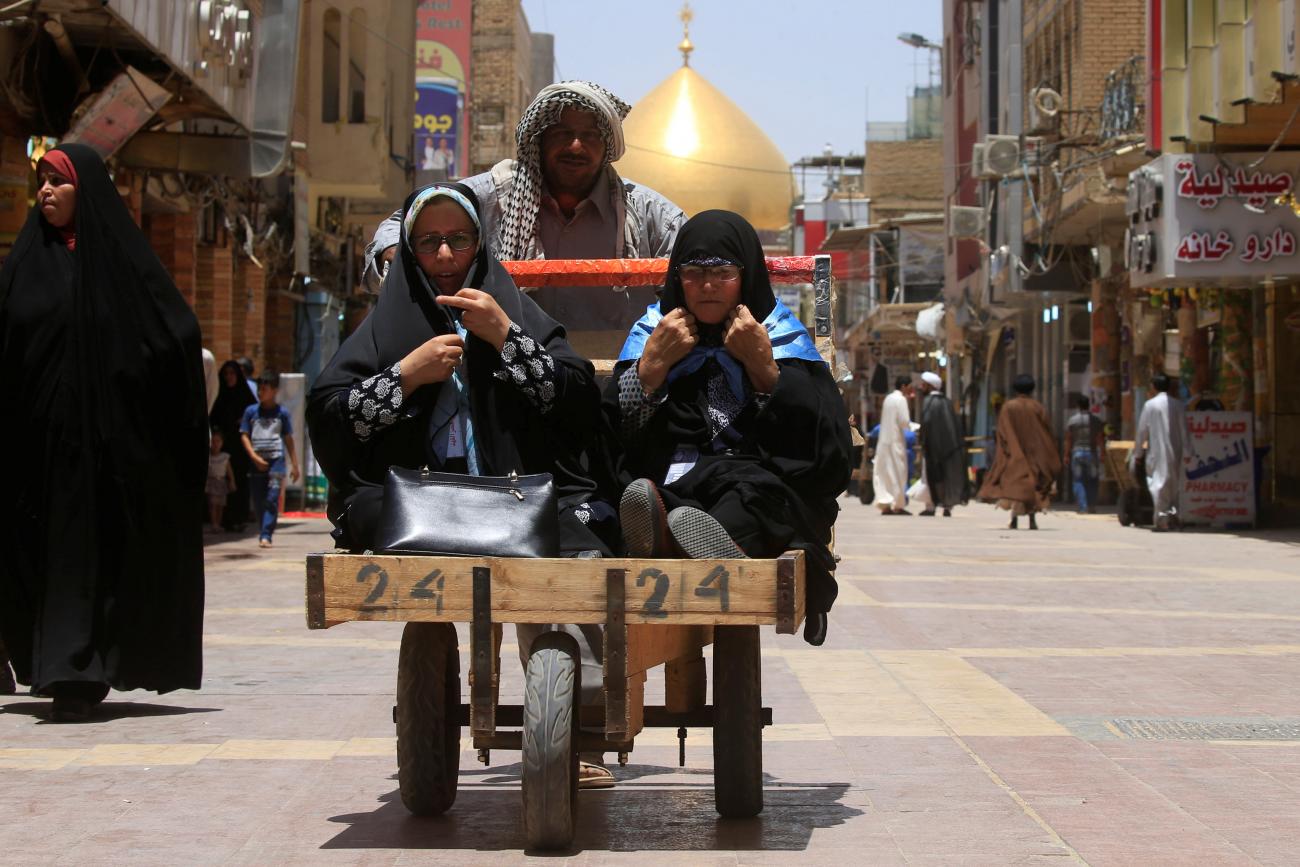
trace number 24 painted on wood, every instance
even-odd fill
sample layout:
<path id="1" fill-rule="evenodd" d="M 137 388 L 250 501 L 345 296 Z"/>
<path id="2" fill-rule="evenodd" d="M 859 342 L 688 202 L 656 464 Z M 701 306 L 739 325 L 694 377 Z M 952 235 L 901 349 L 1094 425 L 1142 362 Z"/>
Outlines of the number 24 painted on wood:
<path id="1" fill-rule="evenodd" d="M 412 586 L 409 596 L 413 599 L 434 599 L 437 613 L 443 613 L 443 592 L 445 585 L 445 577 L 441 570 L 435 569 Z M 376 579 L 373 587 L 364 599 L 362 605 L 375 606 L 383 596 L 389 583 L 389 577 L 385 569 L 375 564 L 368 564 L 360 569 L 356 579 L 358 583 L 368 583 L 373 575 Z M 394 602 L 398 602 L 395 596 Z"/>
<path id="2" fill-rule="evenodd" d="M 671 577 L 658 569 L 652 567 L 644 570 L 639 574 L 635 582 L 638 587 L 645 586 L 648 580 L 654 579 L 653 591 L 642 607 L 643 614 L 652 617 L 667 617 L 668 613 L 662 607 L 671 586 Z M 729 572 L 724 566 L 715 566 L 706 576 L 695 589 L 694 594 L 699 597 L 718 597 L 721 611 L 725 612 L 729 611 Z"/>

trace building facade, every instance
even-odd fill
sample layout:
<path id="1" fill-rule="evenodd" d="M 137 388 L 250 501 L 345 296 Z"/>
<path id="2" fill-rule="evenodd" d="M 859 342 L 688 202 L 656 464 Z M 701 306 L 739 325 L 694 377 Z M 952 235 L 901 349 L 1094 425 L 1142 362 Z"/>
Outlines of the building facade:
<path id="1" fill-rule="evenodd" d="M 1177 257 L 1181 239 L 1203 227 L 1195 218 L 1178 229 L 1172 209 L 1148 226 L 1156 193 L 1187 181 L 1177 175 L 1185 154 L 1198 154 L 1196 185 L 1222 164 L 1267 176 L 1291 173 L 1283 153 L 1300 143 L 1287 124 L 1300 94 L 1294 93 L 1294 0 L 1249 3 L 1189 3 L 1172 0 L 946 0 L 944 49 L 945 197 L 948 232 L 944 289 L 952 316 L 949 341 L 976 433 L 991 428 L 990 403 L 1018 372 L 1032 373 L 1058 432 L 1074 398 L 1086 394 L 1113 438 L 1131 439 L 1154 372 L 1167 371 L 1180 377 L 1183 397 L 1194 403 L 1202 397 L 1254 412 L 1262 508 L 1291 505 L 1279 492 L 1295 483 L 1293 418 L 1298 400 L 1268 372 L 1295 344 L 1287 327 L 1295 268 L 1286 257 L 1242 273 L 1222 268 L 1164 268 L 1164 257 Z M 1228 194 L 1213 232 L 1227 231 L 1242 256 L 1260 211 L 1288 210 L 1288 197 Z M 1276 212 L 1268 231 L 1291 232 Z"/>

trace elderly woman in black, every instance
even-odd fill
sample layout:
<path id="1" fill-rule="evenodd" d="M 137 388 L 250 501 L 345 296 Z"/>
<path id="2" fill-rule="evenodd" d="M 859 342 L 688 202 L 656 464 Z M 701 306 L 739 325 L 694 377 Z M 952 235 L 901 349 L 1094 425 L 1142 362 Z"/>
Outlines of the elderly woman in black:
<path id="1" fill-rule="evenodd" d="M 356 332 L 349 337 L 316 382 L 308 398 L 307 418 L 313 449 L 331 483 L 330 515 L 339 545 L 355 551 L 369 548 L 382 504 L 383 481 L 388 467 L 420 468 L 481 475 L 550 472 L 558 494 L 561 555 L 607 556 L 618 535 L 612 508 L 590 497 L 596 486 L 578 470 L 580 452 L 598 426 L 600 400 L 591 365 L 568 345 L 563 328 L 520 291 L 482 242 L 476 197 L 467 186 L 444 182 L 418 190 L 404 203 L 399 250 L 384 282 L 376 308 Z M 602 683 L 601 638 L 596 626 L 566 626 L 581 651 L 584 702 L 594 700 Z M 519 626 L 520 655 L 525 661 L 533 639 L 547 627 L 527 624 Z M 583 767 L 583 777 L 613 783 L 608 771 L 593 764 Z"/>
<path id="2" fill-rule="evenodd" d="M 620 443 L 619 482 L 626 485 L 619 507 L 629 556 L 670 556 L 678 551 L 692 558 L 770 557 L 792 547 L 808 554 L 807 622 L 804 637 L 815 645 L 824 641 L 827 614 L 835 597 L 834 560 L 827 545 L 838 508 L 835 501 L 849 479 L 851 443 L 846 411 L 831 375 L 802 324 L 773 295 L 758 235 L 741 216 L 727 211 L 706 211 L 687 221 L 676 239 L 662 299 L 633 327 L 606 392 L 604 409 Z"/>
<path id="3" fill-rule="evenodd" d="M 572 470 L 576 464 L 557 443 L 583 443 L 598 413 L 599 398 L 591 364 L 571 350 L 562 327 L 517 289 L 510 277 L 480 241 L 476 196 L 464 185 L 443 182 L 414 192 L 404 207 L 401 244 L 374 311 L 344 343 L 314 384 L 308 399 L 307 418 L 314 451 L 331 483 L 330 515 L 341 548 L 368 549 L 382 498 L 382 483 L 388 467 L 421 468 L 478 475 L 552 472 L 562 504 L 560 520 L 562 553 L 608 552 L 607 546 L 589 529 L 593 522 L 586 496 L 595 486 Z"/>

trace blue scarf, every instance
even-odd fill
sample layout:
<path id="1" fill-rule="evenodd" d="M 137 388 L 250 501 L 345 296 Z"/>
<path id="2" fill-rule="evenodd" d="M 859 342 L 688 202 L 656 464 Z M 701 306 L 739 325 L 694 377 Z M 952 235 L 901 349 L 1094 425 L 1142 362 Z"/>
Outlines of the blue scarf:
<path id="1" fill-rule="evenodd" d="M 791 310 L 778 299 L 775 306 L 762 323 L 771 341 L 774 360 L 801 359 L 811 361 L 823 361 L 810 335 Z M 724 372 L 730 389 L 737 399 L 744 399 L 744 367 L 721 346 L 697 346 L 672 368 L 666 378 L 669 383 L 698 371 L 709 359 L 716 359 Z M 640 359 L 650 335 L 663 317 L 659 303 L 655 302 L 648 307 L 646 312 L 633 326 L 618 357 L 619 362 Z"/>

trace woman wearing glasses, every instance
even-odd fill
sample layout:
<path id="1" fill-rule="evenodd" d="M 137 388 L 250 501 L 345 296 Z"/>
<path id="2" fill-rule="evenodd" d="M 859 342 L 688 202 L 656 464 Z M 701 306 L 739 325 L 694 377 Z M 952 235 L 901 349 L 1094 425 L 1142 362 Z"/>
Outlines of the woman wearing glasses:
<path id="1" fill-rule="evenodd" d="M 339 546 L 355 550 L 368 549 L 382 502 L 382 485 L 389 466 L 481 475 L 552 472 L 561 502 L 561 548 L 567 553 L 609 550 L 591 530 L 600 528 L 585 502 L 593 484 L 569 470 L 573 456 L 598 419 L 599 396 L 591 365 L 568 346 L 562 327 L 517 289 L 510 277 L 481 242 L 477 199 L 466 186 L 444 182 L 415 191 L 402 211 L 401 240 L 372 314 L 344 343 L 313 386 L 306 411 L 314 451 L 331 483 L 330 514 Z"/>
<path id="2" fill-rule="evenodd" d="M 606 416 L 622 449 L 616 475 L 625 486 L 620 505 L 623 534 L 630 557 L 688 556 L 694 558 L 771 557 L 793 547 L 808 553 L 807 640 L 819 645 L 825 638 L 826 614 L 835 598 L 834 561 L 827 544 L 837 511 L 836 499 L 849 479 L 851 443 L 846 410 L 830 373 L 800 321 L 773 295 L 758 235 L 740 215 L 718 210 L 702 212 L 683 225 L 673 249 L 662 299 L 633 326 L 605 395 Z"/>

